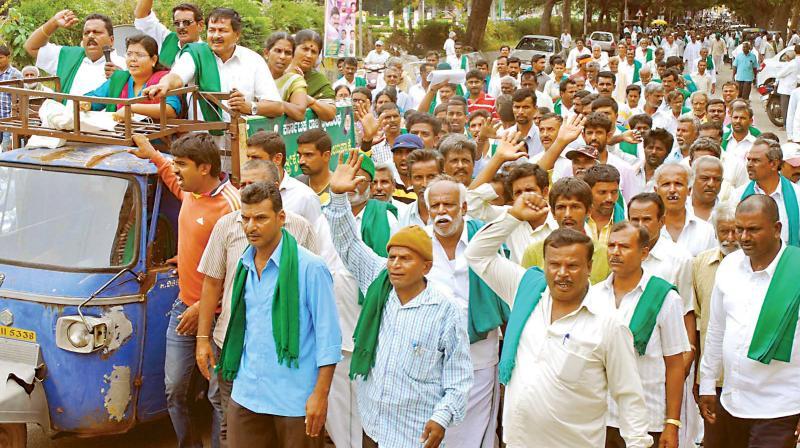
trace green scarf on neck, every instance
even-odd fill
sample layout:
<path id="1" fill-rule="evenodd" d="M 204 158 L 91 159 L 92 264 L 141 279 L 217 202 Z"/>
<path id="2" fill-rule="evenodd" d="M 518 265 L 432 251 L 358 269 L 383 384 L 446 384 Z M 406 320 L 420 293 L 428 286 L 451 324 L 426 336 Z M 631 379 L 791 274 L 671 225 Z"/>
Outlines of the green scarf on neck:
<path id="1" fill-rule="evenodd" d="M 652 48 L 648 47 L 646 53 L 646 57 L 645 55 L 646 62 L 649 62 L 653 60 L 654 59 L 653 50 Z"/>
<path id="2" fill-rule="evenodd" d="M 391 235 L 391 230 L 388 219 L 387 211 L 397 217 L 397 209 L 393 204 L 373 199 L 369 199 L 365 207 L 360 229 L 362 241 L 378 255 L 382 257 L 387 257 L 388 253 L 386 247 Z"/>
<path id="3" fill-rule="evenodd" d="M 659 313 L 667 294 L 671 290 L 677 291 L 676 287 L 670 283 L 656 276 L 651 276 L 634 310 L 629 326 L 634 338 L 634 347 L 639 355 L 644 355 L 648 343 L 652 335 L 657 319 Z"/>
<path id="4" fill-rule="evenodd" d="M 706 56 L 707 70 L 713 71 L 714 70 L 714 66 L 713 59 L 711 55 Z"/>
<path id="5" fill-rule="evenodd" d="M 562 111 L 562 103 L 561 98 L 558 98 L 554 104 L 554 110 L 555 114 L 560 115 L 561 115 Z"/>
<path id="6" fill-rule="evenodd" d="M 298 368 L 300 334 L 299 336 L 299 289 L 298 246 L 294 237 L 284 229 L 281 229 L 282 243 L 279 265 L 279 274 L 274 293 L 272 309 L 272 324 L 278 362 L 290 368 Z M 231 314 L 217 369 L 226 381 L 234 381 L 238 372 L 244 347 L 246 324 L 246 304 L 244 298 L 245 286 L 249 272 L 240 259 L 235 275 L 231 300 Z"/>
<path id="7" fill-rule="evenodd" d="M 633 78 L 632 83 L 634 84 L 640 80 L 639 72 L 641 68 L 641 62 L 637 60 L 634 60 L 634 67 Z"/>
<path id="8" fill-rule="evenodd" d="M 389 279 L 388 270 L 384 268 L 368 287 L 366 295 L 353 336 L 354 346 L 349 375 L 353 380 L 359 377 L 367 379 L 370 371 L 375 363 L 380 327 L 384 308 L 393 287 Z"/>
<path id="9" fill-rule="evenodd" d="M 773 275 L 760 311 L 747 356 L 752 359 L 767 365 L 774 359 L 785 362 L 790 362 L 793 342 L 798 320 L 798 311 L 800 307 L 800 282 L 794 281 L 793 276 L 800 272 L 800 249 L 792 246 L 786 246 Z"/>
<path id="10" fill-rule="evenodd" d="M 499 366 L 499 381 L 507 386 L 510 381 L 515 365 L 520 338 L 528 319 L 541 299 L 542 294 L 547 286 L 547 282 L 541 269 L 533 267 L 526 271 L 518 287 L 510 317 L 506 328 Z"/>
<path id="11" fill-rule="evenodd" d="M 621 221 L 625 220 L 624 197 L 618 192 L 618 198 L 615 203 L 612 218 L 612 223 L 614 224 Z"/>
<path id="12" fill-rule="evenodd" d="M 120 98 L 122 91 L 127 83 L 130 76 L 129 72 L 125 70 L 116 70 L 109 79 L 109 97 L 116 98 Z M 116 104 L 107 104 L 105 108 L 106 112 L 113 112 L 117 110 Z"/>
<path id="13" fill-rule="evenodd" d="M 221 87 L 220 74 L 216 62 L 215 55 L 206 42 L 199 42 L 197 43 L 191 43 L 185 46 L 183 51 L 188 52 L 192 58 L 195 65 L 195 77 L 200 91 L 205 92 L 221 92 Z M 202 98 L 198 98 L 199 107 L 202 113 L 203 120 L 209 122 L 215 122 L 222 121 L 222 111 L 216 106 Z M 209 133 L 216 135 L 221 135 L 223 131 L 213 131 Z"/>
<path id="14" fill-rule="evenodd" d="M 781 175 L 780 182 L 784 206 L 786 210 L 788 222 L 788 245 L 797 247 L 800 246 L 800 210 L 795 192 L 791 182 Z M 746 188 L 741 196 L 740 201 L 754 194 L 755 194 L 755 181 L 751 181 Z"/>
<path id="15" fill-rule="evenodd" d="M 471 344 L 486 339 L 489 332 L 501 326 L 508 321 L 511 308 L 470 268 L 468 273 L 469 287 L 468 310 L 468 332 Z M 474 236 L 485 224 L 479 220 L 472 219 L 466 222 L 469 242 Z"/>
<path id="16" fill-rule="evenodd" d="M 166 67 L 170 67 L 173 65 L 177 55 L 181 52 L 179 45 L 179 40 L 177 34 L 174 32 L 170 32 L 165 38 L 161 45 L 161 49 L 159 53 L 159 62 Z"/>
<path id="17" fill-rule="evenodd" d="M 61 89 L 61 93 L 70 93 L 71 88 L 78 70 L 85 56 L 85 52 L 84 48 L 77 46 L 63 46 L 60 50 L 58 60 L 56 74 L 60 79 Z"/>

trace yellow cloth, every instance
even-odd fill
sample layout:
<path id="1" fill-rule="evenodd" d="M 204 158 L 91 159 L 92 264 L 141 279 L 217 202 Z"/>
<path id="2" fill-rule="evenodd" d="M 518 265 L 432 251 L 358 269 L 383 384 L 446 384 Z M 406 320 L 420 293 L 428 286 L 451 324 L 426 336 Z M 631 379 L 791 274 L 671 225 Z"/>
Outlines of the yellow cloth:
<path id="1" fill-rule="evenodd" d="M 387 244 L 387 251 L 393 246 L 405 247 L 410 249 L 422 256 L 427 261 L 433 261 L 432 238 L 419 226 L 413 225 L 404 227 L 398 231 L 392 236 Z"/>
<path id="2" fill-rule="evenodd" d="M 700 342 L 701 354 L 704 350 L 704 342 L 710 318 L 710 314 L 711 298 L 717 270 L 723 257 L 719 248 L 713 248 L 700 253 L 693 259 L 692 274 L 692 280 L 694 295 L 694 311 L 698 324 L 698 330 L 700 334 Z M 717 387 L 722 387 L 722 376 L 717 382 Z"/>
<path id="3" fill-rule="evenodd" d="M 606 279 L 610 273 L 610 269 L 607 257 L 607 246 L 594 241 L 594 251 L 592 257 L 592 267 L 590 275 L 590 280 L 591 284 L 596 284 Z M 544 258 L 543 253 L 544 241 L 540 241 L 532 244 L 526 249 L 522 259 L 522 267 L 529 268 L 535 266 L 544 269 Z"/>
<path id="4" fill-rule="evenodd" d="M 590 232 L 589 236 L 592 238 L 593 242 L 598 242 L 606 247 L 607 245 L 610 234 L 610 230 L 614 223 L 613 220 L 613 212 L 612 216 L 606 224 L 605 226 L 598 230 L 596 223 L 590 215 L 587 219 L 587 227 Z"/>

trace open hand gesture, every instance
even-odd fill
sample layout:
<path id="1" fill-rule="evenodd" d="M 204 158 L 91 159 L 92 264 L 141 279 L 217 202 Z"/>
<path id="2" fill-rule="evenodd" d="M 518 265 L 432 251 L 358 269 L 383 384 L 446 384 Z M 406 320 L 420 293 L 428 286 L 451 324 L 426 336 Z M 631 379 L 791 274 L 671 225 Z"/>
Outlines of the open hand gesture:
<path id="1" fill-rule="evenodd" d="M 581 114 L 570 117 L 563 122 L 558 132 L 557 139 L 561 140 L 568 144 L 576 140 L 581 134 L 584 128 L 584 125 L 586 121 L 586 117 Z"/>
<path id="2" fill-rule="evenodd" d="M 53 17 L 56 24 L 61 28 L 68 28 L 74 25 L 80 21 L 72 10 L 67 9 L 57 12 Z"/>
<path id="3" fill-rule="evenodd" d="M 330 180 L 330 190 L 332 193 L 341 194 L 355 191 L 358 184 L 368 180 L 366 177 L 357 175 L 360 168 L 364 155 L 360 154 L 354 150 L 349 151 L 347 160 L 345 162 L 342 154 L 339 155 L 338 164 Z"/>
<path id="4" fill-rule="evenodd" d="M 528 154 L 525 148 L 525 144 L 523 140 L 521 140 L 522 136 L 521 132 L 511 133 L 509 132 L 499 139 L 499 143 L 493 156 L 499 158 L 503 163 L 517 160 L 523 157 L 527 157 Z"/>

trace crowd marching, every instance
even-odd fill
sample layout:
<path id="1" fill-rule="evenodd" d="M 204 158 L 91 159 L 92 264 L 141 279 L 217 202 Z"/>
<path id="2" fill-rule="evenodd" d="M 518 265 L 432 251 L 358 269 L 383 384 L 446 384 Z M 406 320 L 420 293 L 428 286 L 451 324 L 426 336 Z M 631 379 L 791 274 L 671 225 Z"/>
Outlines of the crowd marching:
<path id="1" fill-rule="evenodd" d="M 349 57 L 338 60 L 339 77 L 334 83 L 317 67 L 323 41 L 314 30 L 273 33 L 258 52 L 239 45 L 243 19 L 231 8 L 204 11 L 188 2 L 172 9 L 172 24 L 163 25 L 152 11 L 152 0 L 137 1 L 134 26 L 142 33 L 127 39 L 125 55 L 102 52 L 114 42 L 112 22 L 101 13 L 82 18 L 62 10 L 28 36 L 24 48 L 37 62 L 20 73 L 9 65 L 7 47 L 0 48 L 0 79 L 35 78 L 40 70 L 60 77 L 62 92 L 99 97 L 149 97 L 148 103 L 130 106 L 131 112 L 159 119 L 161 98 L 166 97 L 167 116 L 213 121 L 229 119 L 207 102 L 195 107 L 170 91 L 191 83 L 205 91 L 232 92 L 227 105 L 241 114 L 302 120 L 309 108 L 324 121 L 335 117 L 337 104 L 352 104 L 358 149 L 333 155 L 331 138 L 321 129 L 306 130 L 296 141 L 301 176 L 289 176 L 286 144 L 278 133 L 262 131 L 250 136 L 238 186 L 232 184 L 221 166 L 219 138 L 194 132 L 176 139 L 167 158 L 143 136 L 135 136 L 133 154 L 154 163 L 167 188 L 181 201 L 177 263 L 180 293 L 170 313 L 164 373 L 169 413 L 180 447 L 199 447 L 204 430 L 190 411 L 192 374 L 198 369 L 209 381 L 213 447 L 323 447 L 328 436 L 337 447 L 509 447 L 691 447 L 796 447 L 800 430 L 799 284 L 791 279 L 800 269 L 800 146 L 757 128 L 749 97 L 760 62 L 779 51 L 784 39 L 693 30 L 627 29 L 612 55 L 564 32 L 564 54 L 521 60 L 502 47 L 495 61 L 469 59 L 452 32 L 440 52 L 430 51 L 415 71 L 377 42 L 363 62 Z M 787 116 L 800 73 L 800 36 L 786 39 L 799 57 L 779 77 Z M 61 46 L 48 42 L 55 31 L 78 24 L 84 28 L 79 46 Z M 374 89 L 357 73 L 361 63 L 386 66 Z M 434 71 L 465 70 L 464 83 L 431 82 Z M 10 97 L 0 94 L 0 116 L 10 114 Z M 734 79 L 724 79 L 718 69 L 730 61 Z M 106 107 L 86 102 L 85 110 Z"/>

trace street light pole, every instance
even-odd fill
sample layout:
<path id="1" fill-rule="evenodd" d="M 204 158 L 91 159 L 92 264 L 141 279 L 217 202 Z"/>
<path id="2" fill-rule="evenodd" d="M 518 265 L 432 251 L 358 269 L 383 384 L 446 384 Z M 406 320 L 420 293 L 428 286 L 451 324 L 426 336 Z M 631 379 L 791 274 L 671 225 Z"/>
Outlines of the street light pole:
<path id="1" fill-rule="evenodd" d="M 587 0 L 584 0 L 584 9 L 583 14 L 584 18 L 583 29 L 583 36 L 586 36 L 587 32 Z"/>

